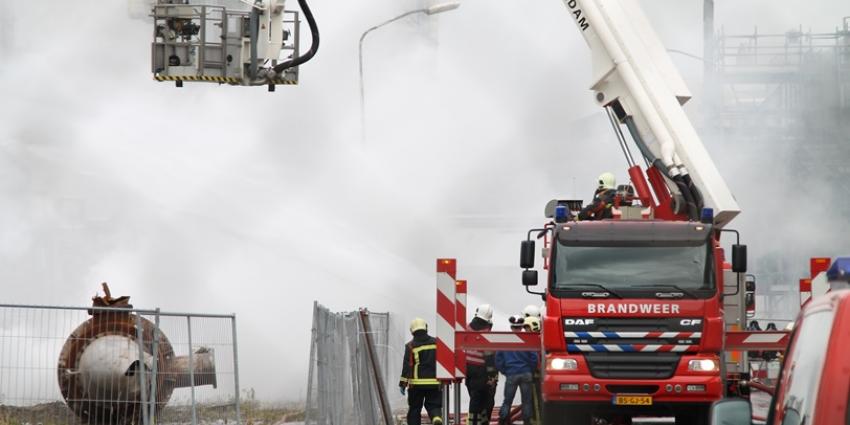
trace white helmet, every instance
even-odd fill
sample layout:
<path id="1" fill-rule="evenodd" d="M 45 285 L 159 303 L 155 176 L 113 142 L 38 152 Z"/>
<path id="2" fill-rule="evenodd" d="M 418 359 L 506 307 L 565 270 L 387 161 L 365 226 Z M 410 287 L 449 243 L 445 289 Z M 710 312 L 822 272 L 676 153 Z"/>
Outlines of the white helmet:
<path id="1" fill-rule="evenodd" d="M 492 323 L 493 310 L 490 304 L 482 304 L 476 308 L 474 316 L 483 320 L 489 323 Z"/>
<path id="2" fill-rule="evenodd" d="M 598 181 L 598 187 L 605 189 L 616 189 L 616 178 L 613 174 L 609 172 L 605 172 L 599 176 Z"/>
<path id="3" fill-rule="evenodd" d="M 541 316 L 541 311 L 539 307 L 535 305 L 527 305 L 523 310 L 523 315 L 526 317 L 536 317 L 539 319 Z"/>

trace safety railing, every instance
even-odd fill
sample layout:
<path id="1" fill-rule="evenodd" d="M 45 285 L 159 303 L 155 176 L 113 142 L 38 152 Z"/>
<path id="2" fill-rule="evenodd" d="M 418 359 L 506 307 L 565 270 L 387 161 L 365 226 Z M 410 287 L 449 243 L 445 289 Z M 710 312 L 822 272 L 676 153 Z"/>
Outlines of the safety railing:
<path id="1" fill-rule="evenodd" d="M 240 423 L 239 398 L 239 378 L 235 316 L 170 312 L 112 307 L 71 307 L 0 304 L 0 425 L 34 424 L 51 425 L 68 424 L 105 425 L 169 423 L 193 424 L 208 423 Z"/>

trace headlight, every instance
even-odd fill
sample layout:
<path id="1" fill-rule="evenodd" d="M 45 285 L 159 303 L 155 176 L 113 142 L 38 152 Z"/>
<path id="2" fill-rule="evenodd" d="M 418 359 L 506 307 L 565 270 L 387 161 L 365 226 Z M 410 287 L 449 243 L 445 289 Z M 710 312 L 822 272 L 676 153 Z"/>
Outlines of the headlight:
<path id="1" fill-rule="evenodd" d="M 572 359 L 555 358 L 555 359 L 550 360 L 549 365 L 549 369 L 554 370 L 577 370 L 577 364 L 576 360 Z"/>
<path id="2" fill-rule="evenodd" d="M 688 371 L 707 372 L 719 371 L 719 366 L 716 360 L 706 359 L 700 359 L 696 360 L 690 360 L 688 366 Z"/>

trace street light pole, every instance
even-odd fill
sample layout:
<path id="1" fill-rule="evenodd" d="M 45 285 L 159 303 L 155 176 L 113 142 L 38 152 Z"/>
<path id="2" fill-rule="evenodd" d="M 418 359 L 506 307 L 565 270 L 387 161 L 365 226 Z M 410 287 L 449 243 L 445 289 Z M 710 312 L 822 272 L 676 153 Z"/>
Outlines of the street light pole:
<path id="1" fill-rule="evenodd" d="M 391 23 L 412 15 L 421 13 L 432 15 L 452 10 L 458 8 L 461 3 L 455 2 L 437 4 L 427 8 L 417 9 L 403 13 L 393 18 L 383 22 L 368 29 L 362 34 L 359 40 L 359 48 L 358 52 L 359 64 L 360 111 L 361 133 L 361 145 L 365 146 L 366 135 L 365 124 L 365 93 L 363 71 L 363 45 L 365 37 L 371 32 Z"/>

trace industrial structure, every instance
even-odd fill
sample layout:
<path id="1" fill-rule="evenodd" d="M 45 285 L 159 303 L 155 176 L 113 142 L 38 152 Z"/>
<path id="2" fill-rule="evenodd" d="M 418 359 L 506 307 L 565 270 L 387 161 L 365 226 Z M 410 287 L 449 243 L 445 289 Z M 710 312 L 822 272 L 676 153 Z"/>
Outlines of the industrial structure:
<path id="1" fill-rule="evenodd" d="M 175 388 L 216 385 L 214 350 L 202 347 L 189 356 L 176 356 L 171 343 L 154 322 L 130 312 L 129 296 L 112 298 L 108 286 L 103 283 L 104 296 L 93 297 L 92 318 L 81 324 L 68 336 L 58 360 L 57 376 L 61 392 L 68 406 L 84 424 L 96 425 L 139 424 L 145 415 L 156 417 L 168 402 Z M 154 408 L 149 410 L 148 397 L 152 397 Z"/>
<path id="2" fill-rule="evenodd" d="M 730 34 L 721 27 L 714 32 L 709 14 L 707 16 L 705 95 L 705 130 L 714 133 L 716 139 L 731 146 L 742 146 L 751 151 L 766 152 L 765 161 L 776 166 L 781 172 L 773 173 L 762 184 L 764 196 L 760 205 L 770 211 L 787 211 L 816 208 L 818 220 L 828 222 L 839 221 L 850 213 L 850 188 L 846 184 L 850 177 L 846 162 L 850 155 L 850 23 L 850 17 L 842 18 L 833 32 L 804 30 L 802 26 L 784 33 L 765 33 L 756 26 L 750 34 Z M 759 270 L 760 290 L 758 310 L 763 318 L 781 318 L 798 307 L 795 279 L 800 272 L 799 264 L 782 256 L 782 252 L 762 252 L 754 267 Z M 824 246 L 814 255 L 829 255 L 837 246 Z M 784 246 L 783 252 L 795 249 L 782 241 L 782 234 L 774 242 Z"/>

